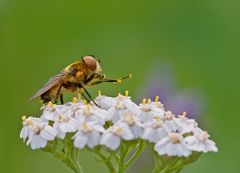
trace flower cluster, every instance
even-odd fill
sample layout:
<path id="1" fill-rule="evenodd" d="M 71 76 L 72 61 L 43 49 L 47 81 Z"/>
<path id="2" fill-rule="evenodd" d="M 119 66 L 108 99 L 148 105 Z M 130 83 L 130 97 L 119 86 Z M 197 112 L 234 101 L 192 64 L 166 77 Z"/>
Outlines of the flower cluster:
<path id="1" fill-rule="evenodd" d="M 185 112 L 181 115 L 175 115 L 170 112 L 172 111 L 165 111 L 163 106 L 159 101 L 159 96 L 153 101 L 149 99 L 144 99 L 140 105 L 135 104 L 128 95 L 128 91 L 127 90 L 125 96 L 120 94 L 116 97 L 112 97 L 104 96 L 100 94 L 96 97 L 95 102 L 101 107 L 99 107 L 92 103 L 88 104 L 82 100 L 73 99 L 73 102 L 69 102 L 63 105 L 58 105 L 50 103 L 42 107 L 43 112 L 40 118 L 26 117 L 22 117 L 23 123 L 23 127 L 21 131 L 20 136 L 23 140 L 27 140 L 27 145 L 30 145 L 32 149 L 44 148 L 51 141 L 57 138 L 64 139 L 68 133 L 72 134 L 71 137 L 74 147 L 80 149 L 87 147 L 92 149 L 99 145 L 104 146 L 114 151 L 118 149 L 123 141 L 131 141 L 141 139 L 154 145 L 154 149 L 159 155 L 178 156 L 188 157 L 190 155 L 194 152 L 201 152 L 205 153 L 211 151 L 216 152 L 217 150 L 214 142 L 209 139 L 209 134 L 198 127 L 197 122 L 193 119 L 188 119 Z"/>

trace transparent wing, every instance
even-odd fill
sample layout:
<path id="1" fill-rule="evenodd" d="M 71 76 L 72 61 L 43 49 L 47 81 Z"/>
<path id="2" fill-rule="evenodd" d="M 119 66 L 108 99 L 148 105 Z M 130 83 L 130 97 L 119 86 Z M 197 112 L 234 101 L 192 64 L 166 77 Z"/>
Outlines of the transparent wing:
<path id="1" fill-rule="evenodd" d="M 30 100 L 34 99 L 40 96 L 44 93 L 48 91 L 50 89 L 63 81 L 63 79 L 70 73 L 63 72 L 63 71 L 58 74 L 50 78 L 47 83 L 45 83 L 43 87 L 36 93 L 30 98 Z"/>

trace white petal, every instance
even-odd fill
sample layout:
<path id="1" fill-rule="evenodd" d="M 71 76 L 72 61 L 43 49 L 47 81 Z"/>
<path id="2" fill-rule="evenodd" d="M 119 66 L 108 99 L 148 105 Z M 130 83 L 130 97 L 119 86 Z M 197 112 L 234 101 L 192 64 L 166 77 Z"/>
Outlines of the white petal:
<path id="1" fill-rule="evenodd" d="M 184 140 L 188 147 L 190 149 L 194 151 L 203 152 L 205 153 L 210 151 L 217 152 L 217 147 L 216 147 L 214 142 L 208 139 L 205 140 L 201 140 L 199 139 L 195 136 L 189 136 L 184 139 Z"/>
<path id="2" fill-rule="evenodd" d="M 28 135 L 28 130 L 29 132 L 28 127 L 29 126 L 24 126 L 26 127 L 23 127 L 20 133 L 20 139 L 21 137 L 24 141 L 26 139 Z"/>
<path id="3" fill-rule="evenodd" d="M 88 140 L 86 136 L 82 135 L 81 136 L 80 134 L 76 136 L 74 140 L 74 146 L 77 148 L 81 148 L 79 149 L 84 148 L 85 144 L 86 146 L 87 140 Z"/>
<path id="4" fill-rule="evenodd" d="M 92 148 L 99 144 L 100 136 L 100 134 L 98 132 L 94 131 L 93 131 L 87 135 L 88 137 L 88 142 L 87 143 L 88 147 Z"/>
<path id="5" fill-rule="evenodd" d="M 156 143 L 154 147 L 155 151 L 157 151 L 159 155 L 164 155 L 165 153 L 166 152 L 164 146 L 165 148 L 165 146 L 169 141 L 168 137 L 166 137 L 162 139 L 157 143 Z"/>
<path id="6" fill-rule="evenodd" d="M 151 142 L 155 142 L 154 143 L 158 142 L 158 138 L 157 131 L 156 129 L 149 128 L 145 128 L 144 132 L 142 136 L 142 138 Z"/>
<path id="7" fill-rule="evenodd" d="M 52 121 L 56 118 L 57 114 L 54 110 L 54 112 L 52 111 L 46 111 L 42 114 L 41 118 L 42 117 L 47 120 L 52 120 Z"/>
<path id="8" fill-rule="evenodd" d="M 53 127 L 49 126 L 45 126 L 44 131 L 43 129 L 40 133 L 40 136 L 46 140 L 55 140 L 53 139 L 57 136 L 57 132 Z"/>
<path id="9" fill-rule="evenodd" d="M 148 122 L 152 120 L 153 120 L 153 116 L 152 112 L 142 112 L 140 116 L 141 118 L 141 122 L 146 123 L 144 122 Z"/>
<path id="10" fill-rule="evenodd" d="M 134 137 L 130 129 L 124 129 L 121 134 L 121 137 L 126 140 L 130 140 L 134 139 Z"/>
<path id="11" fill-rule="evenodd" d="M 77 129 L 77 121 L 76 120 L 72 118 L 72 120 L 71 118 L 69 122 L 68 123 L 68 127 L 67 125 L 68 128 L 68 132 L 75 132 Z"/>
<path id="12" fill-rule="evenodd" d="M 213 152 L 217 152 L 218 150 L 218 148 L 216 146 L 214 141 L 210 140 L 207 141 L 207 145 L 206 148 L 208 148 L 204 151 L 207 152 L 212 151 Z"/>
<path id="13" fill-rule="evenodd" d="M 177 132 L 175 131 L 179 130 L 179 125 L 178 127 L 177 123 L 172 120 L 168 120 L 164 122 L 164 125 L 172 132 Z"/>
<path id="14" fill-rule="evenodd" d="M 120 138 L 117 136 L 116 136 L 109 132 L 105 132 L 102 137 L 100 143 L 100 144 L 104 145 L 112 150 L 115 150 L 119 147 L 120 143 Z"/>
<path id="15" fill-rule="evenodd" d="M 99 125 L 95 125 L 92 127 L 95 127 L 93 128 L 99 132 L 104 133 L 105 132 L 105 128 Z"/>
<path id="16" fill-rule="evenodd" d="M 163 138 L 167 136 L 167 134 L 168 134 L 164 128 L 154 128 L 149 127 L 145 128 L 145 130 L 142 136 L 142 138 L 150 141 L 151 142 L 156 143 Z"/>
<path id="17" fill-rule="evenodd" d="M 54 129 L 57 131 L 57 135 L 60 139 L 64 139 L 66 134 L 66 133 L 61 130 L 59 126 L 59 123 L 55 122 L 53 125 Z"/>
<path id="18" fill-rule="evenodd" d="M 68 132 L 67 129 L 68 124 L 66 122 L 62 122 L 60 123 L 59 124 L 59 129 L 63 132 L 65 133 Z"/>
<path id="19" fill-rule="evenodd" d="M 30 142 L 31 147 L 33 150 L 36 149 L 43 148 L 47 145 L 47 141 L 42 138 L 42 137 L 38 135 L 34 135 L 32 138 L 31 143 Z"/>
<path id="20" fill-rule="evenodd" d="M 160 155 L 177 156 L 184 156 L 186 157 L 190 155 L 191 154 L 191 150 L 189 150 L 187 146 L 181 141 L 178 143 L 174 144 L 171 142 L 169 140 L 168 136 L 164 138 L 157 143 L 154 148 L 158 153 Z"/>
<path id="21" fill-rule="evenodd" d="M 116 103 L 116 99 L 111 97 L 103 96 L 99 96 L 95 98 L 95 102 L 99 105 L 100 105 L 101 109 L 103 109 L 107 110 L 114 106 Z"/>
<path id="22" fill-rule="evenodd" d="M 158 140 L 161 140 L 162 138 L 167 136 L 168 134 L 166 130 L 164 129 L 166 128 L 158 128 L 157 131 Z"/>
<path id="23" fill-rule="evenodd" d="M 133 135 L 134 137 L 134 139 L 140 138 L 142 136 L 143 132 L 142 128 L 138 126 L 136 124 L 130 127 Z"/>

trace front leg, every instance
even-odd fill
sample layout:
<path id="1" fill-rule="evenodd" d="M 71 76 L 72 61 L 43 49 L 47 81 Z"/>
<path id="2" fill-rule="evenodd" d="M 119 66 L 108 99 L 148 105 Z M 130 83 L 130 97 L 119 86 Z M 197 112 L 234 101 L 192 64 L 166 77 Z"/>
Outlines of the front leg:
<path id="1" fill-rule="evenodd" d="M 94 73 L 87 79 L 86 80 L 84 83 L 85 85 L 92 86 L 93 84 L 91 83 L 94 83 L 96 81 L 102 81 L 105 77 L 106 76 L 101 74 L 95 73 Z"/>
<path id="2" fill-rule="evenodd" d="M 90 79 L 88 83 L 86 83 L 86 85 L 91 86 L 93 86 L 104 82 L 115 83 L 122 83 L 122 81 L 126 79 L 130 79 L 131 78 L 131 74 L 130 74 L 127 76 L 123 77 L 119 79 L 107 79 L 106 80 L 105 75 L 97 74 L 95 72 L 94 76 L 91 76 L 91 81 Z"/>
<path id="3" fill-rule="evenodd" d="M 90 100 L 97 106 L 100 107 L 94 100 L 88 91 L 85 87 L 84 84 L 80 83 L 79 82 L 78 87 L 81 89 L 83 89 L 82 95 L 89 103 L 89 101 L 85 95 L 84 94 L 84 91 L 85 92 Z"/>

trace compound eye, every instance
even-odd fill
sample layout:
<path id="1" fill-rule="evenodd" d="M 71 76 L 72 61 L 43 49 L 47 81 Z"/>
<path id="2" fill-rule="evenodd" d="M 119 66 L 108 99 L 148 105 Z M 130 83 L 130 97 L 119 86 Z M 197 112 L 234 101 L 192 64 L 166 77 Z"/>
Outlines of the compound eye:
<path id="1" fill-rule="evenodd" d="M 92 56 L 85 56 L 82 58 L 84 62 L 91 71 L 95 71 L 97 67 L 97 60 Z"/>

